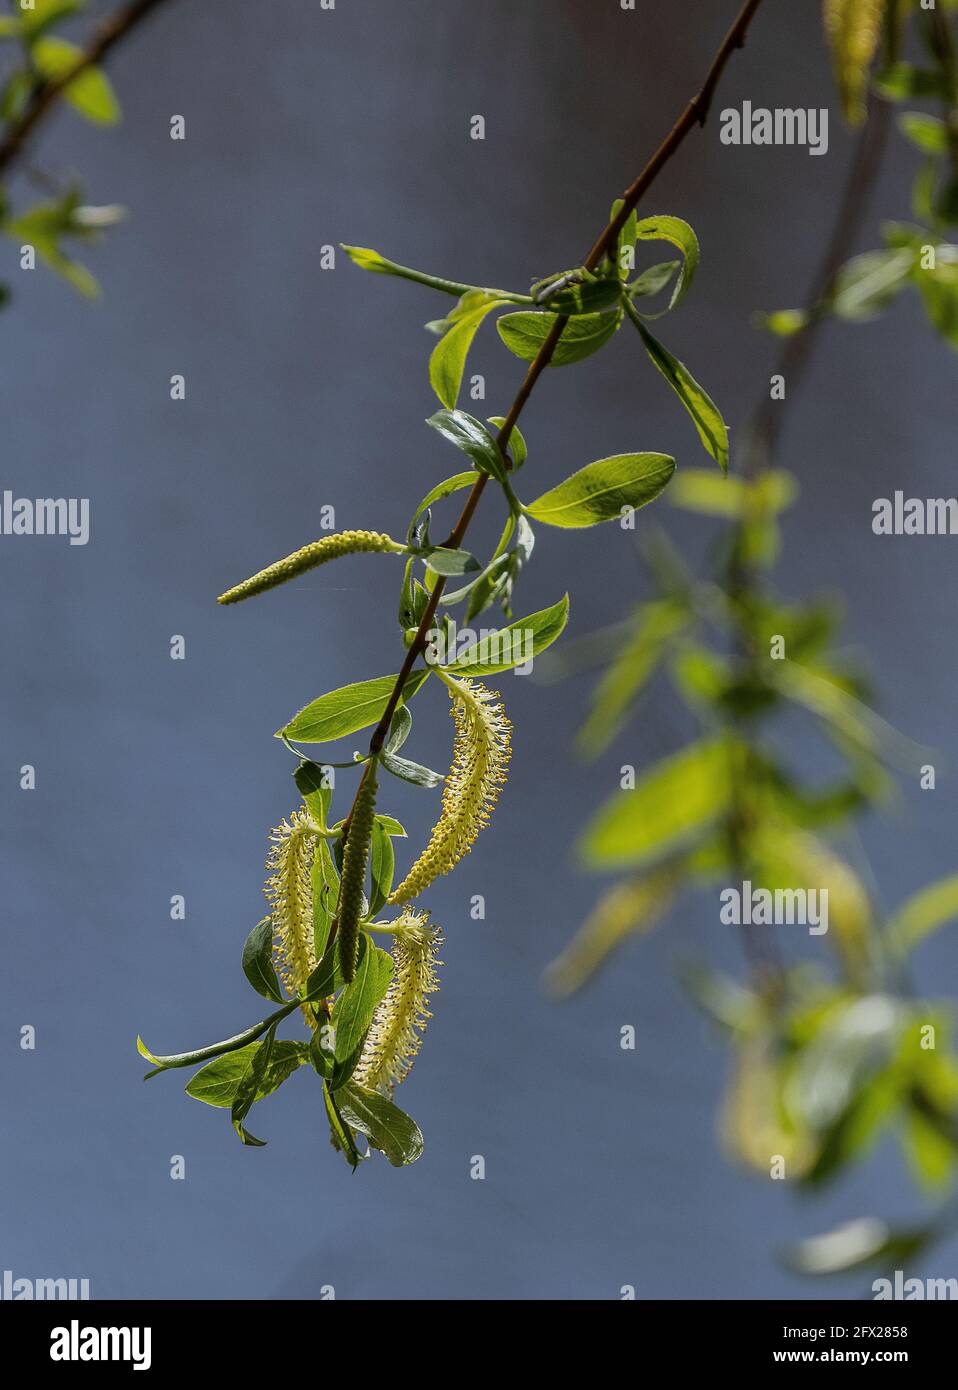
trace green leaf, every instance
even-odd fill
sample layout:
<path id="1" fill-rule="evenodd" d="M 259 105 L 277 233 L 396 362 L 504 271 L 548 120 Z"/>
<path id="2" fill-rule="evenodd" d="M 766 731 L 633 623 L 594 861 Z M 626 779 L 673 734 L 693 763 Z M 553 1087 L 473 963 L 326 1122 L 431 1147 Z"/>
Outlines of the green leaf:
<path id="1" fill-rule="evenodd" d="M 682 261 L 671 261 L 653 265 L 645 270 L 628 285 L 628 294 L 631 299 L 653 296 L 665 288 L 675 273 L 682 265 Z"/>
<path id="2" fill-rule="evenodd" d="M 239 1084 L 255 1054 L 264 1044 L 255 1042 L 242 1049 L 225 1055 L 211 1062 L 192 1077 L 185 1089 L 190 1096 L 211 1106 L 222 1108 L 232 1107 Z M 309 1045 L 303 1041 L 275 1041 L 269 1062 L 261 1078 L 256 1097 L 257 1101 L 276 1090 L 291 1075 L 308 1060 Z"/>
<path id="3" fill-rule="evenodd" d="M 249 1064 L 239 1081 L 234 1097 L 231 1110 L 231 1121 L 243 1145 L 260 1147 L 265 1146 L 265 1141 L 259 1140 L 245 1129 L 243 1122 L 256 1100 L 258 1091 L 263 1083 L 270 1063 L 275 1037 L 275 1024 L 268 1031 L 263 1042 L 253 1055 Z"/>
<path id="4" fill-rule="evenodd" d="M 505 628 L 483 637 L 461 654 L 457 660 L 443 669 L 456 676 L 475 676 L 505 671 L 528 661 L 552 644 L 562 632 L 568 620 L 569 598 L 567 593 L 557 603 L 513 623 Z"/>
<path id="5" fill-rule="evenodd" d="M 503 456 L 495 439 L 483 423 L 463 411 L 446 409 L 437 412 L 425 422 L 470 457 L 479 470 L 492 476 L 501 482 L 506 482 L 506 471 Z"/>
<path id="6" fill-rule="evenodd" d="M 550 525 L 566 528 L 578 528 L 621 517 L 627 508 L 636 509 L 652 501 L 667 485 L 674 471 L 675 461 L 669 456 L 649 452 L 617 455 L 595 461 L 577 472 L 527 506 L 526 511 L 536 519 Z"/>
<path id="7" fill-rule="evenodd" d="M 552 368 L 579 362 L 597 351 L 614 335 L 622 320 L 622 310 L 585 315 L 570 319 L 563 331 L 549 364 Z M 552 329 L 558 315 L 546 312 L 539 313 L 522 311 L 505 315 L 498 320 L 496 326 L 502 340 L 507 348 L 522 360 L 529 362 L 534 360 Z"/>
<path id="8" fill-rule="evenodd" d="M 455 322 L 440 340 L 430 356 L 429 367 L 429 378 L 432 386 L 442 404 L 451 410 L 456 406 L 467 356 L 476 333 L 486 316 L 494 309 L 510 301 L 495 299 L 481 305 Z"/>
<path id="9" fill-rule="evenodd" d="M 720 412 L 708 394 L 695 380 L 685 366 L 677 359 L 651 334 L 635 311 L 630 308 L 630 316 L 641 337 L 651 360 L 676 393 L 692 420 L 704 448 L 719 465 L 727 473 L 729 457 L 729 442 L 727 428 Z"/>
<path id="10" fill-rule="evenodd" d="M 670 599 L 646 603 L 639 613 L 633 631 L 620 646 L 618 655 L 603 676 L 592 697 L 590 713 L 577 736 L 577 747 L 586 756 L 596 756 L 606 748 L 620 728 L 627 711 L 657 667 L 671 638 L 689 623 L 687 606 Z M 709 478 L 719 481 L 716 475 L 709 473 Z"/>
<path id="11" fill-rule="evenodd" d="M 362 933 L 360 939 L 360 953 L 353 981 L 346 986 L 336 1000 L 333 1008 L 332 1021 L 336 1031 L 336 1058 L 338 1062 L 346 1061 L 355 1053 L 369 1027 L 374 1010 L 385 994 L 393 974 L 393 959 L 388 953 L 373 945 L 366 934 Z"/>
<path id="12" fill-rule="evenodd" d="M 298 1006 L 291 1001 L 265 1019 L 239 1034 L 204 1048 L 180 1054 L 160 1055 L 152 1053 L 138 1035 L 136 1042 L 137 1052 L 158 1069 L 163 1070 L 192 1066 L 225 1053 L 235 1051 L 262 1036 L 270 1027 L 284 1018 Z"/>
<path id="13" fill-rule="evenodd" d="M 919 69 L 905 62 L 900 62 L 890 66 L 876 76 L 873 83 L 874 88 L 881 96 L 893 101 L 931 97 L 948 98 L 947 83 L 941 74 L 935 71 Z"/>
<path id="14" fill-rule="evenodd" d="M 682 252 L 684 263 L 676 283 L 669 305 L 669 310 L 676 308 L 690 288 L 699 265 L 700 249 L 697 237 L 691 226 L 682 219 L 667 214 L 639 220 L 636 225 L 636 240 L 655 240 L 666 241 L 674 245 Z"/>
<path id="15" fill-rule="evenodd" d="M 63 92 L 64 99 L 86 118 L 94 123 L 108 125 L 115 124 L 121 117 L 120 107 L 110 82 L 99 68 L 89 66 L 68 83 Z M 32 60 L 44 77 L 52 81 L 60 81 L 83 56 L 83 49 L 59 37 L 45 36 L 36 40 L 31 47 Z"/>
<path id="16" fill-rule="evenodd" d="M 948 923 L 958 918 L 958 874 L 954 874 L 926 887 L 908 899 L 896 912 L 886 928 L 889 939 L 899 953 L 906 954 L 932 934 Z"/>
<path id="17" fill-rule="evenodd" d="M 339 878 L 328 841 L 323 837 L 316 844 L 311 871 L 311 885 L 313 908 L 314 951 L 317 960 L 321 960 L 325 951 L 338 898 Z"/>
<path id="18" fill-rule="evenodd" d="M 406 838 L 407 833 L 404 827 L 395 818 L 381 813 L 377 818 L 387 830 L 388 833 L 394 837 Z"/>
<path id="19" fill-rule="evenodd" d="M 284 1002 L 272 959 L 272 943 L 273 935 L 271 918 L 265 917 L 250 932 L 244 945 L 242 956 L 242 964 L 245 975 L 252 986 L 263 997 L 280 1004 Z"/>
<path id="20" fill-rule="evenodd" d="M 338 954 L 335 944 L 329 946 L 308 978 L 303 998 L 314 1001 L 327 999 L 343 987 L 345 982 L 339 964 Z"/>
<path id="21" fill-rule="evenodd" d="M 727 741 L 719 739 L 700 742 L 658 763 L 637 782 L 634 789 L 617 792 L 591 821 L 579 847 L 588 866 L 603 869 L 636 865 L 654 860 L 695 834 L 728 809 L 730 794 L 730 760 L 733 750 Z"/>
<path id="22" fill-rule="evenodd" d="M 675 475 L 667 496 L 668 503 L 690 511 L 735 520 L 751 516 L 760 518 L 781 513 L 795 500 L 798 488 L 792 475 L 780 470 L 772 470 L 752 480 L 734 476 L 720 476 L 708 469 L 683 469 Z"/>
<path id="23" fill-rule="evenodd" d="M 394 776 L 414 785 L 430 789 L 439 785 L 444 779 L 442 775 L 420 764 L 394 754 L 384 751 L 380 756 L 381 765 Z"/>
<path id="24" fill-rule="evenodd" d="M 320 697 L 299 711 L 274 737 L 286 737 L 297 742 L 318 743 L 334 740 L 378 722 L 384 712 L 395 684 L 396 676 L 385 676 L 345 686 Z M 413 697 L 429 674 L 428 669 L 415 672 L 407 679 L 401 698 L 404 703 Z"/>
<path id="25" fill-rule="evenodd" d="M 904 136 L 925 153 L 940 155 L 948 152 L 947 128 L 942 120 L 923 113 L 909 112 L 901 114 L 898 118 L 898 126 Z"/>
<path id="26" fill-rule="evenodd" d="M 520 469 L 527 457 L 527 445 L 521 431 L 517 425 L 513 425 L 509 435 L 508 452 L 512 461 L 513 470 Z M 497 432 L 503 428 L 506 421 L 504 416 L 494 416 L 488 418 L 488 423 L 494 426 Z"/>
<path id="27" fill-rule="evenodd" d="M 332 800 L 332 789 L 328 781 L 329 773 L 323 767 L 305 758 L 293 772 L 294 780 L 310 813 L 322 827 L 326 828 L 328 811 Z"/>
<path id="28" fill-rule="evenodd" d="M 407 706 L 400 706 L 393 717 L 384 744 L 384 751 L 391 753 L 397 751 L 404 743 L 410 734 L 413 722 L 411 713 Z"/>
<path id="29" fill-rule="evenodd" d="M 378 820 L 374 820 L 370 851 L 371 880 L 372 892 L 369 905 L 371 914 L 378 912 L 388 897 L 392 887 L 395 863 L 394 851 L 388 833 Z"/>
<path id="30" fill-rule="evenodd" d="M 361 1157 L 356 1147 L 351 1131 L 341 1115 L 335 1098 L 327 1083 L 324 1082 L 323 1090 L 325 1107 L 330 1127 L 333 1146 L 343 1152 L 354 1173 L 360 1161 Z"/>
<path id="31" fill-rule="evenodd" d="M 354 1129 L 364 1134 L 371 1146 L 383 1152 L 393 1166 L 405 1166 L 417 1160 L 423 1152 L 423 1141 L 421 1133 L 412 1119 L 383 1095 L 349 1082 L 339 1093 L 337 1097 L 343 1118 Z"/>
<path id="32" fill-rule="evenodd" d="M 423 557 L 428 568 L 438 575 L 455 577 L 469 573 L 479 573 L 481 568 L 479 563 L 471 553 L 462 549 L 450 549 L 443 547 L 436 547 Z"/>
<path id="33" fill-rule="evenodd" d="M 479 473 L 473 469 L 452 476 L 437 484 L 422 500 L 412 518 L 407 533 L 407 543 L 412 546 L 417 522 L 422 515 L 435 503 L 456 492 L 473 485 L 478 479 Z"/>
<path id="34" fill-rule="evenodd" d="M 868 252 L 855 257 L 844 265 L 836 276 L 830 302 L 832 310 L 837 316 L 852 322 L 868 321 L 879 315 L 906 285 L 913 269 L 915 254 L 909 247 Z"/>
<path id="35" fill-rule="evenodd" d="M 547 283 L 534 295 L 535 301 L 548 305 L 549 311 L 566 316 L 575 316 L 594 313 L 607 309 L 619 302 L 622 295 L 621 284 L 616 280 L 595 278 L 568 285 L 552 294 L 547 293 Z"/>

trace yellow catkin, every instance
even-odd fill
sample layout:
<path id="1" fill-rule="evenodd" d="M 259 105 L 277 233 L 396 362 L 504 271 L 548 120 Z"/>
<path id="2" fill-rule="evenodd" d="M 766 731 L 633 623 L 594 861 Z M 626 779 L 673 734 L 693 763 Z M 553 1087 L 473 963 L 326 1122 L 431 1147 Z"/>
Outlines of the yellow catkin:
<path id="1" fill-rule="evenodd" d="M 303 992 L 310 974 L 317 964 L 314 947 L 311 871 L 318 827 L 303 806 L 273 831 L 267 866 L 268 876 L 264 891 L 270 906 L 274 940 L 273 949 L 277 972 L 288 994 L 293 998 Z M 303 1005 L 302 1012 L 311 1027 L 316 1027 L 312 1009 Z"/>
<path id="2" fill-rule="evenodd" d="M 877 49 L 887 0 L 824 0 L 823 7 L 824 24 L 831 46 L 834 67 L 840 90 L 846 119 L 853 125 L 860 125 L 865 116 L 865 97 L 869 69 Z"/>
<path id="3" fill-rule="evenodd" d="M 389 553 L 405 553 L 406 548 L 385 534 L 362 530 L 353 530 L 331 535 L 307 545 L 228 590 L 217 599 L 220 604 L 232 604 L 268 590 L 311 569 L 347 554 L 372 552 Z"/>
<path id="4" fill-rule="evenodd" d="M 452 767 L 445 780 L 442 802 L 442 813 L 423 852 L 388 900 L 392 904 L 401 904 L 414 898 L 437 877 L 449 872 L 467 853 L 488 821 L 500 787 L 505 782 L 511 752 L 510 743 L 511 725 L 498 702 L 498 695 L 473 680 L 444 677 L 450 692 L 455 732 Z"/>
<path id="5" fill-rule="evenodd" d="M 376 764 L 370 761 L 361 783 L 345 840 L 337 920 L 337 949 L 340 966 L 344 980 L 350 983 L 354 977 L 358 958 L 360 922 L 362 918 L 366 869 L 374 820 L 377 789 Z"/>
<path id="6" fill-rule="evenodd" d="M 394 971 L 388 991 L 376 1010 L 358 1063 L 351 1079 L 359 1084 L 387 1095 L 407 1076 L 421 1047 L 422 1033 L 431 1014 L 427 1006 L 429 998 L 438 988 L 437 955 L 442 939 L 438 929 L 428 925 L 428 915 L 408 908 L 395 924 Z"/>

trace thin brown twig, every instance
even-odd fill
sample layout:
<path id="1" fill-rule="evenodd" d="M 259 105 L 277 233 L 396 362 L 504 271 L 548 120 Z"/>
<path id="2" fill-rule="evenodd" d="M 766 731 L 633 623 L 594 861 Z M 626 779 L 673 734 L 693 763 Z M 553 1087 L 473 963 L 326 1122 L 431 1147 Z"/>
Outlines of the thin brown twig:
<path id="1" fill-rule="evenodd" d="M 104 21 L 73 65 L 56 78 L 45 80 L 34 87 L 23 111 L 9 126 L 0 144 L 0 175 L 4 174 L 16 160 L 39 124 L 54 108 L 71 82 L 84 71 L 103 62 L 114 47 L 166 0 L 134 0 L 131 4 L 117 11 Z"/>
<path id="2" fill-rule="evenodd" d="M 621 230 L 644 194 L 696 125 L 704 125 L 719 81 L 733 52 L 744 45 L 750 24 L 763 0 L 746 0 L 714 57 L 702 86 L 687 105 L 671 130 L 636 179 L 622 195 L 622 205 L 617 215 L 602 230 L 583 263 L 584 270 L 594 270 L 606 254 L 617 245 Z M 408 649 L 388 702 L 370 740 L 370 754 L 375 756 L 382 747 L 408 677 L 426 646 L 446 580 L 440 576 L 433 590 L 414 638 Z M 497 443 L 505 458 L 512 432 L 542 372 L 550 362 L 568 321 L 568 316 L 559 316 L 531 364 L 497 436 Z M 472 488 L 458 520 L 444 546 L 459 549 L 489 478 L 482 473 Z M 352 808 L 343 825 L 343 839 L 347 837 L 352 816 Z M 365 768 L 356 793 L 358 799 L 366 774 Z"/>

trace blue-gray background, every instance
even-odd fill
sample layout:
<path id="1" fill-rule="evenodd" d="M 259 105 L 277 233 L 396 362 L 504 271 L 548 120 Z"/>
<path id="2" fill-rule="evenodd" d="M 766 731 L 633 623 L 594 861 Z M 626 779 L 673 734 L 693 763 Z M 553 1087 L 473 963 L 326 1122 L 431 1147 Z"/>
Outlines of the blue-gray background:
<path id="1" fill-rule="evenodd" d="M 3 315 L 5 393 L 2 485 L 18 494 L 91 497 L 91 544 L 5 538 L 0 545 L 3 622 L 3 1189 L 0 1266 L 21 1275 L 88 1275 L 96 1297 L 309 1297 L 333 1283 L 339 1297 L 612 1298 L 628 1283 L 644 1298 L 860 1296 L 864 1279 L 812 1286 L 782 1271 L 774 1254 L 787 1240 L 860 1213 L 907 1217 L 919 1208 L 896 1152 L 888 1148 L 819 1203 L 727 1167 L 713 1133 L 727 1058 L 674 983 L 675 961 L 696 954 L 738 965 L 713 903 L 696 903 L 632 947 L 577 1002 L 559 1008 L 542 995 L 540 972 L 587 912 L 599 886 L 576 869 L 569 848 L 581 817 L 611 790 L 621 762 L 643 765 L 679 743 L 685 724 L 660 690 L 602 764 L 584 770 L 569 752 L 589 680 L 546 689 L 503 677 L 515 729 L 514 775 L 490 829 L 460 871 L 434 888 L 429 903 L 446 932 L 444 983 L 423 1055 L 403 1094 L 428 1140 L 423 1161 L 400 1173 L 375 1159 L 353 1179 L 329 1147 L 317 1087 L 304 1072 L 256 1113 L 267 1150 L 241 1149 L 224 1115 L 185 1098 L 177 1075 L 142 1085 L 133 1036 L 170 1051 L 225 1035 L 259 1016 L 238 964 L 244 934 L 259 916 L 265 834 L 293 805 L 289 755 L 269 735 L 297 706 L 338 684 L 396 669 L 395 568 L 385 559 L 351 560 L 247 607 L 220 611 L 211 600 L 225 585 L 318 534 L 319 507 L 333 503 L 339 525 L 402 530 L 414 500 L 458 463 L 421 421 L 431 410 L 422 322 L 447 302 L 400 281 L 319 269 L 320 246 L 348 240 L 445 274 L 517 286 L 581 256 L 608 207 L 694 90 L 734 6 L 642 0 L 632 15 L 612 0 L 341 0 L 331 13 L 309 0 L 170 5 L 112 64 L 126 119 L 106 134 L 63 111 L 46 127 L 36 160 L 55 173 L 82 171 L 90 201 L 128 203 L 132 216 L 91 259 L 105 293 L 92 307 L 47 273 L 19 274 L 11 244 L 3 265 L 17 297 Z M 907 301 L 874 329 L 830 328 L 784 445 L 804 491 L 787 527 L 783 586 L 795 596 L 830 587 L 847 595 L 849 642 L 871 653 L 891 720 L 943 751 L 953 743 L 954 541 L 872 538 L 871 499 L 901 487 L 927 496 L 953 493 L 954 364 Z M 690 219 L 705 248 L 698 289 L 663 334 L 739 425 L 768 383 L 773 347 L 748 326 L 749 311 L 800 300 L 851 149 L 833 110 L 831 152 L 722 148 L 716 123 L 691 137 L 646 204 Z M 688 421 L 625 334 L 602 358 L 543 380 L 523 421 L 532 449 L 527 471 L 541 487 L 602 454 L 653 447 L 702 464 Z M 816 5 L 770 0 L 724 80 L 718 104 L 832 105 Z M 628 535 L 542 533 L 521 604 L 536 609 L 571 587 L 573 636 L 619 616 L 646 590 Z M 935 794 L 908 785 L 896 815 L 866 826 L 864 841 L 888 904 L 954 866 L 954 782 L 944 774 Z M 512 399 L 519 367 L 488 335 L 477 351 L 492 413 Z M 870 217 L 906 215 L 911 156 L 893 146 Z M 441 698 L 426 692 L 437 719 L 418 716 L 412 755 L 441 766 L 450 734 Z M 920 983 L 940 989 L 956 962 L 945 937 L 924 949 Z M 432 802 L 394 783 L 390 805 L 420 833 L 431 824 Z M 689 549 L 709 530 L 662 506 L 656 514 Z M 937 1251 L 923 1273 L 954 1274 L 958 1249 Z M 169 401 L 170 374 L 187 376 L 187 401 Z M 37 764 L 37 791 L 17 789 L 24 762 Z M 472 893 L 487 895 L 486 922 L 469 920 Z M 187 141 L 168 139 L 172 113 L 186 115 Z M 621 1024 L 636 1025 L 636 1052 L 618 1049 Z M 171 894 L 186 895 L 186 922 L 169 920 Z M 170 635 L 186 636 L 187 660 L 169 660 Z M 37 1027 L 36 1052 L 18 1048 L 22 1024 Z M 485 142 L 467 138 L 472 114 L 486 116 Z M 485 1155 L 487 1180 L 469 1180 L 471 1155 Z M 187 1180 L 170 1181 L 172 1154 L 185 1156 Z"/>

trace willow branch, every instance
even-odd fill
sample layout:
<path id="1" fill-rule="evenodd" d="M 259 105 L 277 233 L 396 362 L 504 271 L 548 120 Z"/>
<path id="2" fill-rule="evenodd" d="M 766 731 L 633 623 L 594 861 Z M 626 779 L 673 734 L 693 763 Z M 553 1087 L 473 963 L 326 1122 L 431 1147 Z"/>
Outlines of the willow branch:
<path id="1" fill-rule="evenodd" d="M 620 232 L 642 197 L 694 128 L 705 124 L 718 83 L 733 52 L 744 45 L 750 24 L 763 0 L 746 0 L 713 59 L 701 88 L 689 102 L 670 131 L 636 179 L 623 194 L 622 206 L 616 217 L 603 228 L 583 263 L 584 269 L 593 270 L 610 250 L 616 246 Z M 397 707 L 407 678 L 427 644 L 445 582 L 441 577 L 435 586 L 381 719 L 370 740 L 370 753 L 374 755 L 381 749 Z M 550 362 L 569 317 L 559 316 L 530 366 L 497 437 L 499 447 L 505 457 L 513 430 L 542 372 Z M 459 549 L 489 478 L 483 473 L 473 486 L 453 531 L 443 545 Z M 352 810 L 343 825 L 344 838 L 348 833 Z"/>
<path id="2" fill-rule="evenodd" d="M 56 78 L 43 81 L 34 87 L 23 111 L 9 126 L 0 144 L 0 175 L 4 174 L 13 164 L 38 126 L 56 106 L 68 86 L 84 71 L 105 61 L 110 52 L 166 0 L 134 0 L 131 4 L 117 11 L 98 28 L 88 45 L 73 65 Z"/>

